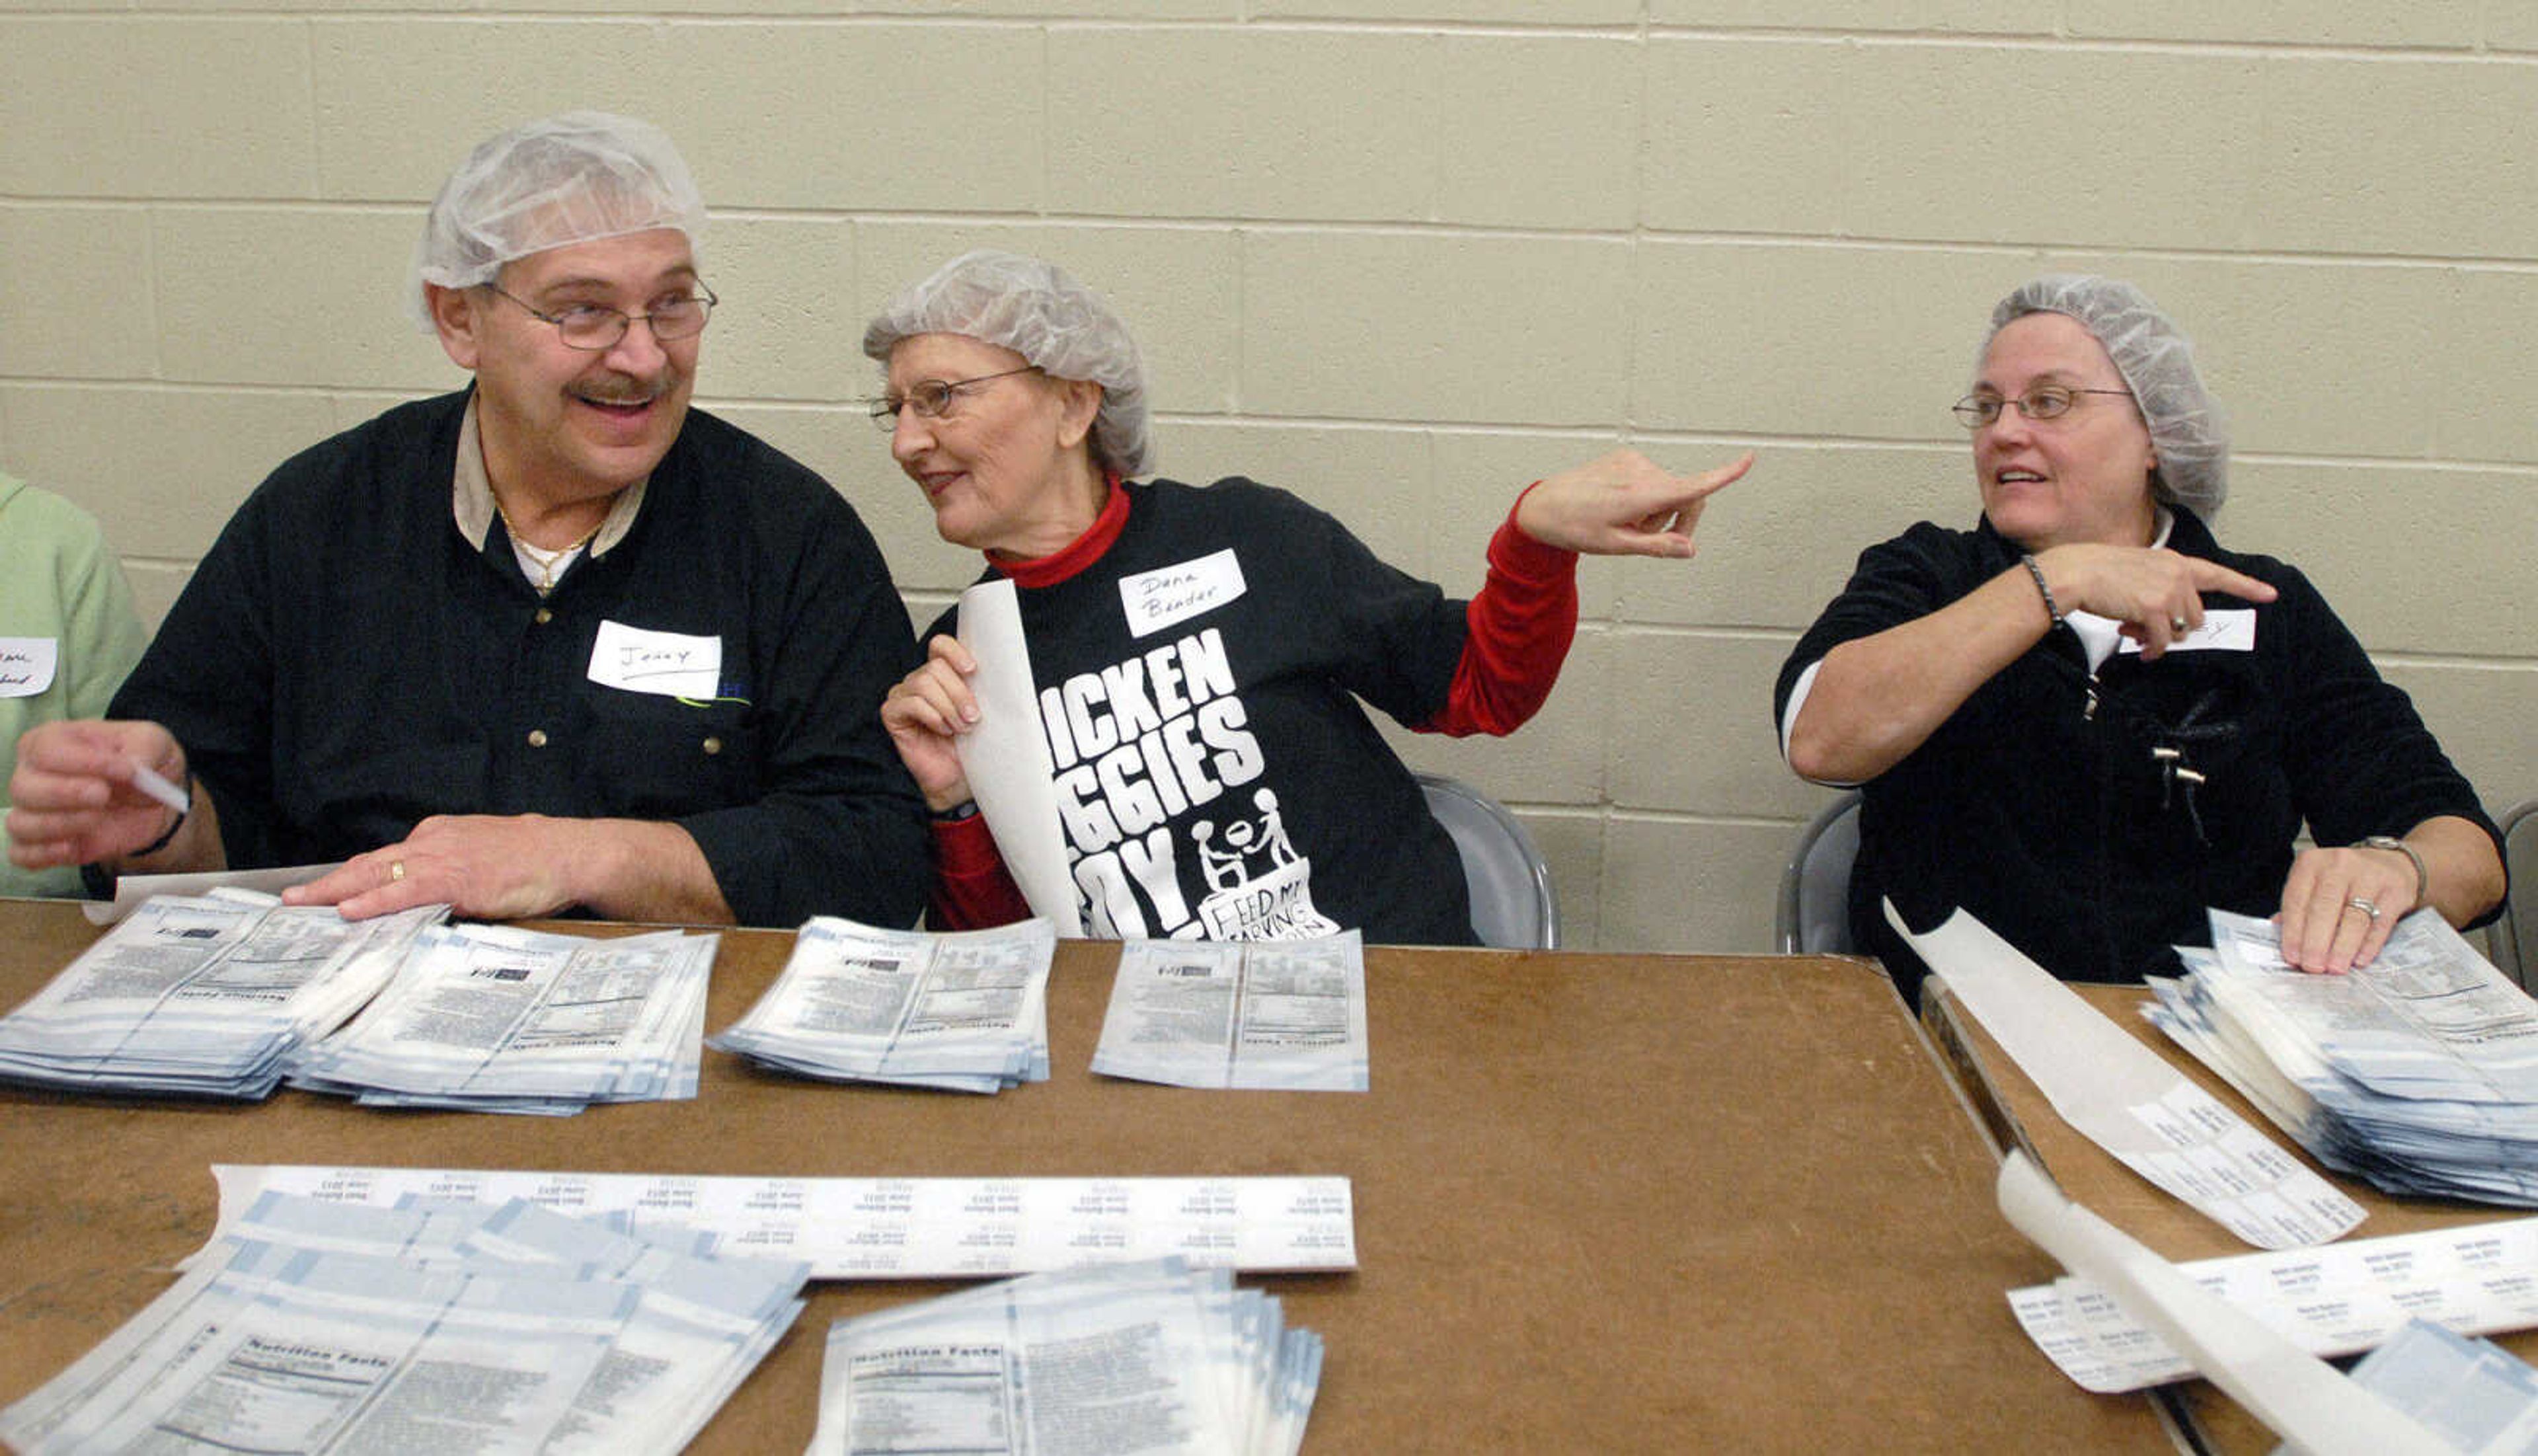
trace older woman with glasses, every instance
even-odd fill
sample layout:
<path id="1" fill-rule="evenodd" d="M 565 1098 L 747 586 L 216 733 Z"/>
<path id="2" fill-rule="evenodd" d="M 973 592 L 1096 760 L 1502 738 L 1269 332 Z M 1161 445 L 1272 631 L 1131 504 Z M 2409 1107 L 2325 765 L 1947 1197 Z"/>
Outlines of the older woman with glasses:
<path id="1" fill-rule="evenodd" d="M 1358 929 L 1374 942 L 1469 944 L 1474 938 L 1458 857 L 1413 778 L 1370 724 L 1360 700 L 1422 732 L 1506 734 L 1547 697 L 1574 630 L 1578 552 L 1689 558 L 1703 500 L 1746 471 L 1751 456 L 1704 475 L 1679 479 L 1625 450 L 1533 485 L 1489 544 L 1487 584 L 1468 604 L 1383 563 L 1332 517 L 1286 493 L 1237 478 L 1199 488 L 1163 480 L 1132 484 L 1150 465 L 1146 393 L 1138 352 L 1122 320 L 1100 298 L 1052 264 L 1005 253 L 970 252 L 902 293 L 869 324 L 863 348 L 887 368 L 887 394 L 873 406 L 899 464 L 926 496 L 942 538 L 983 552 L 988 575 L 1015 583 L 1074 883 L 1088 931 L 1102 936 L 1273 940 Z M 954 743 L 979 721 L 970 657 L 952 636 L 948 615 L 930 629 L 929 660 L 889 695 L 881 716 L 937 818 L 935 922 L 952 928 L 1002 923 L 1029 913 L 972 805 Z"/>
<path id="2" fill-rule="evenodd" d="M 1850 582 L 1798 643 L 1778 678 L 1775 705 L 1788 763 L 1809 780 L 1862 786 L 1861 846 L 1850 889 L 1852 929 L 1915 999 L 1924 969 L 1886 925 L 1878 901 L 1889 896 L 1917 931 L 1962 905 L 2064 979 L 2125 982 L 2173 965 L 2168 946 L 2208 943 L 2205 906 L 2279 917 L 2287 960 L 2307 971 L 2340 971 L 2371 961 L 2402 914 L 2430 905 L 2457 925 L 2491 914 L 2505 890 L 2497 831 L 2400 690 L 2381 680 L 2360 645 L 2302 573 L 2276 561 L 2224 551 L 2206 526 L 2226 495 L 2227 435 L 2182 334 L 2134 287 L 2111 279 L 2062 276 L 2026 284 L 1996 306 L 1971 391 L 1955 409 L 1970 431 L 1982 517 L 1970 532 L 1924 523 L 1864 554 Z M 2294 854 L 2304 823 L 2319 847 Z"/>

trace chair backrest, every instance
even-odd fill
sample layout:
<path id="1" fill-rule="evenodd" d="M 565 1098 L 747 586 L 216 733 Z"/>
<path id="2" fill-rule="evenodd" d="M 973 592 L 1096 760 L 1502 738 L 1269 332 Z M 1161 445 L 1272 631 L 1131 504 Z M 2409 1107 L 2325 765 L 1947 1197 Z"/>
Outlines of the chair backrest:
<path id="1" fill-rule="evenodd" d="M 1416 774 L 1432 814 L 1454 841 L 1464 868 L 1475 930 L 1486 946 L 1524 949 L 1558 949 L 1560 916 L 1548 866 L 1526 829 L 1503 805 L 1468 784 L 1441 775 Z"/>
<path id="2" fill-rule="evenodd" d="M 1781 954 L 1847 954 L 1853 951 L 1848 919 L 1848 884 L 1859 841 L 1858 822 L 1859 794 L 1851 790 L 1830 805 L 1803 828 L 1782 873 L 1775 923 L 1775 946 Z"/>
<path id="3" fill-rule="evenodd" d="M 2511 890 L 2502 915 L 2491 925 L 2490 936 L 2498 967 L 2523 987 L 2538 994 L 2538 800 L 2527 801 L 2508 811 L 2500 822 L 2505 837 L 2505 854 Z"/>

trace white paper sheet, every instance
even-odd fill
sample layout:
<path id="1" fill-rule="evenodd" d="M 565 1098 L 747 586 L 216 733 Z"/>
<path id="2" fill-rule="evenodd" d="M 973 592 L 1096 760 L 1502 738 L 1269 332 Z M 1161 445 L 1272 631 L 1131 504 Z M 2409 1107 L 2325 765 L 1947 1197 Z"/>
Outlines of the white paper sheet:
<path id="1" fill-rule="evenodd" d="M 1063 938 L 1084 937 L 1077 893 L 1069 872 L 1047 748 L 1040 730 L 1037 701 L 1013 583 L 1002 578 L 969 587 L 960 598 L 956 635 L 977 664 L 968 684 L 977 700 L 980 721 L 955 742 L 973 798 L 992 832 L 1002 859 L 1035 914 L 1051 922 Z"/>
<path id="2" fill-rule="evenodd" d="M 2175 1268 L 2096 1215 L 2072 1203 L 2020 1152 L 2005 1159 L 1997 1184 L 2000 1209 L 2013 1224 L 2076 1275 L 2092 1280 L 2174 1348 L 2188 1353 L 2205 1375 L 2276 1433 L 2312 1456 L 2374 1456 L 2444 1449 L 2431 1432 L 2247 1314 L 2208 1293 Z"/>
<path id="3" fill-rule="evenodd" d="M 364 1167 L 214 1165 L 221 1190 L 221 1233 L 266 1189 L 389 1208 L 408 1198 L 502 1202 L 515 1197 L 570 1216 L 603 1218 L 639 1236 L 665 1242 L 672 1232 L 710 1231 L 716 1253 L 806 1261 L 821 1279 L 993 1277 L 1179 1255 L 1195 1266 L 1257 1272 L 1323 1272 L 1356 1268 L 1352 1184 L 1346 1177 L 1096 1178 L 797 1178 Z"/>
<path id="4" fill-rule="evenodd" d="M 238 889 L 273 894 L 293 886 L 308 883 L 341 867 L 341 861 L 323 864 L 280 867 L 258 870 L 229 870 L 182 874 L 125 876 L 116 879 L 114 896 L 110 901 L 88 901 L 83 910 L 92 924 L 106 925 L 119 921 L 153 895 L 201 896 L 221 889 Z"/>
<path id="5" fill-rule="evenodd" d="M 2260 1248 L 2282 1248 L 2326 1242 L 2361 1224 L 2365 1210 L 2102 1015 L 2074 992 L 1962 909 L 1928 934 L 1913 934 L 1888 902 L 1888 919 L 2070 1124 L 2140 1174 Z"/>

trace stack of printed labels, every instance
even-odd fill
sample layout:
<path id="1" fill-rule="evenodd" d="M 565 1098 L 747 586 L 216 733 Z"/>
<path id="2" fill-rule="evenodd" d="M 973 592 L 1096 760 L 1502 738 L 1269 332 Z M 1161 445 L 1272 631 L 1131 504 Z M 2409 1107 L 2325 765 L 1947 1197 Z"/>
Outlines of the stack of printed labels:
<path id="1" fill-rule="evenodd" d="M 827 1343 L 812 1456 L 888 1451 L 1141 1451 L 1291 1456 L 1299 1449 L 1320 1377 L 1323 1343 L 1312 1331 L 1285 1328 L 1280 1301 L 1260 1291 L 1236 1290 L 1225 1270 L 1194 1271 L 1174 1259 L 1031 1276 L 834 1324 Z"/>
<path id="2" fill-rule="evenodd" d="M 2372 963 L 2344 975 L 2305 974 L 2281 959 L 2277 927 L 2263 920 L 2212 910 L 2213 950 L 2179 948 L 2189 973 L 2182 981 L 2153 981 L 2159 1000 L 2147 1013 L 2164 1031 L 2225 1079 L 2321 1161 L 2395 1195 L 2452 1197 L 2538 1208 L 2538 1003 L 2498 971 L 2431 909 L 2402 920 Z"/>
<path id="3" fill-rule="evenodd" d="M 1248 943 L 1135 940 L 1124 943 L 1092 1069 L 1104 1075 L 1185 1087 L 1365 1092 L 1369 1089 L 1369 1036 L 1362 940 L 1357 931 L 1303 940 Z"/>
<path id="4" fill-rule="evenodd" d="M 1025 1081 L 1047 1081 L 1046 988 L 1056 937 L 1049 921 L 1036 919 L 991 930 L 940 935 L 877 929 L 839 918 L 817 917 L 802 925 L 782 974 L 741 1020 L 712 1038 L 711 1045 L 793 1073 L 829 1080 L 873 1082 L 991 1093 Z"/>
<path id="5" fill-rule="evenodd" d="M 189 1274 L 52 1381 L 0 1414 L 0 1439 L 30 1456 L 103 1450 L 275 1451 L 676 1452 L 690 1440 L 797 1317 L 808 1266 L 750 1258 L 712 1258 L 620 1233 L 524 1203 L 371 1209 L 268 1193 L 189 1261 Z"/>
<path id="6" fill-rule="evenodd" d="M 355 1022 L 303 1053 L 289 1075 L 293 1086 L 355 1095 L 365 1104 L 568 1115 L 592 1102 L 692 1098 L 697 1094 L 706 990 L 718 937 L 672 931 L 606 939 L 539 933 L 500 926 L 433 927 L 419 936 L 394 978 Z"/>
<path id="7" fill-rule="evenodd" d="M 293 1057 L 361 1008 L 389 980 L 412 942 L 445 914 L 445 906 L 429 906 L 368 920 L 347 921 L 331 907 L 287 907 L 269 895 L 225 891 L 205 897 L 165 896 L 147 900 L 87 949 L 38 993 L 0 1022 L 0 1077 L 85 1091 L 261 1098 L 275 1091 Z"/>

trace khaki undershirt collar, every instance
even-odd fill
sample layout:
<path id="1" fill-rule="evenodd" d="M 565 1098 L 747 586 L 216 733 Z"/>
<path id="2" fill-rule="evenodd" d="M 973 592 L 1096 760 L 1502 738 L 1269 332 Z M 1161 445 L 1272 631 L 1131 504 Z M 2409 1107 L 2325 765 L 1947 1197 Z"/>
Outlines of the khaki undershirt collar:
<path id="1" fill-rule="evenodd" d="M 499 509 L 484 463 L 478 424 L 478 397 L 471 392 L 462 420 L 454 470 L 452 506 L 454 522 L 472 547 L 481 553 Z M 587 546 L 587 556 L 596 561 L 623 540 L 637 515 L 649 478 L 619 492 L 599 530 Z M 569 563 L 557 572 L 558 581 L 569 570 Z"/>

